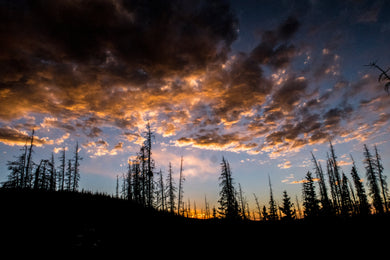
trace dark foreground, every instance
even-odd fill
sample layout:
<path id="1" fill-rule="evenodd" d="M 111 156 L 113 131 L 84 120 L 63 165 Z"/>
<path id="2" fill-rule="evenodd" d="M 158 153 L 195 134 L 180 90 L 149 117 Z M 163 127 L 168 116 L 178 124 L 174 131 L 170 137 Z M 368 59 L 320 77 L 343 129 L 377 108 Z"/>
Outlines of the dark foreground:
<path id="1" fill-rule="evenodd" d="M 5 249 L 28 249 L 33 252 L 49 249 L 71 250 L 76 249 L 94 249 L 131 248 L 131 250 L 150 245 L 154 248 L 158 247 L 173 248 L 199 246 L 205 247 L 228 243 L 233 244 L 256 244 L 264 246 L 271 245 L 277 246 L 286 243 L 301 243 L 302 246 L 310 244 L 314 246 L 320 243 L 350 243 L 354 241 L 370 241 L 377 236 L 388 237 L 390 229 L 390 216 L 371 216 L 364 218 L 350 218 L 318 219 L 310 221 L 301 220 L 288 223 L 284 222 L 267 223 L 261 222 L 228 222 L 220 220 L 205 220 L 189 219 L 145 208 L 131 202 L 100 195 L 84 193 L 35 191 L 29 190 L 18 191 L 12 190 L 0 190 L 0 223 L 1 247 Z"/>

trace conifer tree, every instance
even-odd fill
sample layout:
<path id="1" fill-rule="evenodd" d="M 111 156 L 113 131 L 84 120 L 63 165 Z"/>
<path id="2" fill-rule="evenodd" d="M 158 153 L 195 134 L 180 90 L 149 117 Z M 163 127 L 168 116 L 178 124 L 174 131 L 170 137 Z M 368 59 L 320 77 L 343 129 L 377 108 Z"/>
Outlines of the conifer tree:
<path id="1" fill-rule="evenodd" d="M 176 193 L 176 188 L 174 182 L 172 174 L 172 167 L 170 162 L 169 161 L 169 166 L 167 180 L 168 189 L 167 190 L 167 207 L 171 213 L 174 213 L 176 208 L 175 203 L 176 196 L 175 191 Z"/>
<path id="2" fill-rule="evenodd" d="M 68 159 L 68 164 L 67 166 L 65 180 L 66 190 L 69 191 L 71 190 L 73 182 L 73 177 L 72 173 L 73 171 L 72 160 L 70 159 Z"/>
<path id="3" fill-rule="evenodd" d="M 183 175 L 183 155 L 181 158 L 180 170 L 179 179 L 178 202 L 178 214 L 181 215 L 181 210 L 183 207 L 183 200 L 182 202 L 183 196 L 183 192 L 184 194 L 183 188 L 183 184 L 185 179 Z"/>
<path id="4" fill-rule="evenodd" d="M 318 216 L 319 212 L 319 208 L 318 201 L 315 190 L 314 182 L 310 171 L 308 171 L 305 177 L 305 181 L 303 183 L 303 199 L 304 213 L 305 217 L 309 217 L 309 218 Z"/>
<path id="5" fill-rule="evenodd" d="M 364 155 L 365 157 L 364 162 L 366 170 L 366 174 L 369 188 L 369 193 L 373 200 L 373 205 L 376 211 L 380 214 L 384 212 L 383 210 L 382 199 L 380 195 L 380 192 L 378 184 L 378 178 L 377 174 L 375 170 L 375 161 L 366 145 L 364 143 Z"/>
<path id="6" fill-rule="evenodd" d="M 318 184 L 320 189 L 320 200 L 322 207 L 322 212 L 326 215 L 331 215 L 333 210 L 332 209 L 330 201 L 328 196 L 327 189 L 325 182 L 325 180 L 322 168 L 320 163 L 318 162 L 313 153 L 311 153 L 312 155 L 312 160 L 315 166 L 315 173 L 318 180 Z"/>
<path id="7" fill-rule="evenodd" d="M 64 190 L 65 177 L 66 165 L 66 151 L 65 147 L 63 147 L 62 152 L 60 158 L 60 163 L 58 175 L 58 185 L 59 185 L 58 189 L 62 191 Z"/>
<path id="8" fill-rule="evenodd" d="M 55 163 L 54 159 L 54 155 L 52 152 L 51 161 L 49 163 L 49 175 L 50 173 L 49 180 L 49 190 L 54 191 L 56 190 L 56 181 L 57 177 L 56 176 Z"/>
<path id="9" fill-rule="evenodd" d="M 152 139 L 154 138 L 154 134 L 152 133 L 151 128 L 150 122 L 148 122 L 146 126 L 146 132 L 144 132 L 145 140 L 142 147 L 143 166 L 142 167 L 144 185 L 143 189 L 144 193 L 144 203 L 149 207 L 153 207 L 154 197 L 154 161 L 152 158 Z"/>
<path id="10" fill-rule="evenodd" d="M 292 203 L 290 198 L 287 193 L 286 189 L 284 192 L 283 190 L 283 202 L 282 200 L 283 205 L 280 209 L 284 215 L 283 219 L 289 221 L 295 218 L 295 213 L 293 209 L 293 203 Z"/>
<path id="11" fill-rule="evenodd" d="M 262 218 L 265 222 L 266 221 L 270 218 L 269 217 L 266 206 L 264 204 L 262 212 Z"/>
<path id="12" fill-rule="evenodd" d="M 219 178 L 220 182 L 220 187 L 221 187 L 219 203 L 220 205 L 219 210 L 219 214 L 223 217 L 227 219 L 238 219 L 239 217 L 238 203 L 236 197 L 236 192 L 234 186 L 234 180 L 233 180 L 230 168 L 228 161 L 227 162 L 223 156 L 221 164 L 221 174 Z"/>
<path id="13" fill-rule="evenodd" d="M 383 173 L 384 168 L 381 159 L 381 157 L 378 152 L 376 145 L 374 146 L 375 152 L 375 166 L 381 188 L 381 191 L 385 209 L 386 212 L 388 212 L 388 188 L 386 180 L 386 177 Z"/>
<path id="14" fill-rule="evenodd" d="M 159 205 L 162 211 L 165 211 L 166 198 L 165 193 L 165 187 L 163 179 L 163 175 L 161 169 L 160 168 L 159 177 L 158 187 L 159 187 L 158 191 Z"/>
<path id="15" fill-rule="evenodd" d="M 79 146 L 77 141 L 75 149 L 74 158 L 73 160 L 74 162 L 73 170 L 72 191 L 76 191 L 78 189 L 80 177 L 79 166 L 80 168 L 80 160 L 82 160 L 82 159 L 79 155 Z"/>
<path id="16" fill-rule="evenodd" d="M 270 176 L 268 174 L 269 184 L 270 193 L 269 208 L 269 220 L 273 220 L 273 221 L 278 219 L 277 210 L 276 202 L 275 201 L 273 196 L 273 192 L 271 182 Z"/>
<path id="17" fill-rule="evenodd" d="M 362 182 L 358 174 L 355 162 L 353 158 L 351 157 L 353 164 L 351 171 L 351 174 L 355 188 L 359 202 L 358 203 L 358 213 L 362 215 L 366 215 L 369 214 L 369 206 L 365 190 Z"/>
<path id="18" fill-rule="evenodd" d="M 253 193 L 254 196 L 257 209 L 258 210 L 259 220 L 261 220 L 261 208 L 257 197 L 255 193 Z"/>

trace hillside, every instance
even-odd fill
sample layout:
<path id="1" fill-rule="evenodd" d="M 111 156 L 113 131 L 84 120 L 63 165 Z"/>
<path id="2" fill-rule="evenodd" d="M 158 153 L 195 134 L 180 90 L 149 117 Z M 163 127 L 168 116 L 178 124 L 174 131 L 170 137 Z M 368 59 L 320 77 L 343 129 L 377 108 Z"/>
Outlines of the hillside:
<path id="1" fill-rule="evenodd" d="M 295 242 L 303 241 L 310 236 L 316 239 L 324 239 L 337 233 L 344 235 L 334 237 L 335 241 L 347 239 L 357 239 L 362 235 L 360 231 L 369 230 L 373 233 L 389 231 L 389 216 L 371 216 L 367 218 L 329 219 L 318 219 L 311 221 L 297 220 L 288 223 L 280 221 L 272 223 L 246 221 L 228 222 L 221 220 L 202 220 L 185 218 L 143 207 L 132 202 L 103 195 L 77 192 L 58 192 L 23 190 L 12 190 L 0 189 L 1 221 L 1 234 L 4 248 L 28 249 L 59 249 L 122 248 L 144 246 L 149 243 L 159 247 L 171 246 L 178 243 L 183 246 L 201 242 L 198 238 L 202 238 L 202 245 L 212 247 L 217 240 L 219 244 L 221 239 L 233 238 L 229 242 L 273 244 L 285 239 Z"/>

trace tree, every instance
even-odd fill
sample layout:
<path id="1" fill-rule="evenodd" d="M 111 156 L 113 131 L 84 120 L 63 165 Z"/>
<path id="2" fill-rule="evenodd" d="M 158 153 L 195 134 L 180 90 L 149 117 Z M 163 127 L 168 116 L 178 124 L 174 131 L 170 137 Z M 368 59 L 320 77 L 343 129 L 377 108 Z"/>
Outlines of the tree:
<path id="1" fill-rule="evenodd" d="M 277 212 L 277 208 L 276 203 L 273 197 L 273 193 L 272 188 L 270 176 L 268 174 L 269 184 L 270 193 L 269 208 L 269 220 L 277 220 L 278 218 Z"/>
<path id="2" fill-rule="evenodd" d="M 163 175 L 161 169 L 160 170 L 159 175 L 158 188 L 159 186 L 158 193 L 159 206 L 163 212 L 164 211 L 165 211 L 166 198 L 165 193 L 165 187 L 163 179 Z"/>
<path id="3" fill-rule="evenodd" d="M 343 216 L 347 216 L 349 215 L 352 208 L 352 204 L 351 199 L 349 188 L 349 181 L 347 177 L 343 172 L 342 174 L 342 181 L 341 185 L 342 199 L 343 199 L 342 203 L 342 207 L 341 212 Z"/>
<path id="4" fill-rule="evenodd" d="M 25 166 L 27 150 L 27 146 L 26 144 L 22 150 L 24 152 L 16 158 L 18 159 L 14 161 L 9 161 L 7 162 L 8 170 L 12 171 L 11 172 L 8 176 L 8 180 L 7 181 L 3 183 L 3 187 L 8 188 L 23 188 L 25 183 L 24 180 Z"/>
<path id="5" fill-rule="evenodd" d="M 331 171 L 330 172 L 332 175 L 332 183 L 333 187 L 336 197 L 336 201 L 338 208 L 340 214 L 343 208 L 345 208 L 343 204 L 346 200 L 347 199 L 343 197 L 343 194 L 341 190 L 341 186 L 342 180 L 340 176 L 340 169 L 337 162 L 337 157 L 336 157 L 334 148 L 331 141 L 329 139 L 330 149 L 330 153 L 331 157 L 328 160 L 330 167 Z"/>
<path id="6" fill-rule="evenodd" d="M 365 157 L 364 162 L 366 170 L 366 175 L 368 183 L 369 189 L 369 193 L 373 200 L 373 205 L 375 209 L 379 214 L 383 213 L 382 199 L 380 195 L 380 192 L 378 184 L 378 178 L 377 174 L 375 170 L 375 163 L 374 159 L 371 154 L 366 145 L 364 143 L 364 155 Z"/>
<path id="7" fill-rule="evenodd" d="M 258 209 L 259 220 L 261 220 L 261 208 L 257 197 L 255 193 L 253 193 L 253 197 L 254 195 L 257 211 Z"/>
<path id="8" fill-rule="evenodd" d="M 80 171 L 79 173 L 80 160 L 82 160 L 82 159 L 79 155 L 79 146 L 77 141 L 75 149 L 74 157 L 73 161 L 74 161 L 73 173 L 72 190 L 72 191 L 76 191 L 78 189 L 79 183 L 78 185 L 80 178 Z"/>
<path id="9" fill-rule="evenodd" d="M 167 202 L 167 206 L 170 212 L 173 214 L 176 208 L 175 205 L 176 193 L 175 195 L 176 189 L 172 174 L 172 167 L 170 162 L 169 161 L 169 166 L 167 180 L 168 189 L 167 190 L 167 197 L 168 201 Z"/>
<path id="10" fill-rule="evenodd" d="M 289 221 L 294 219 L 295 217 L 295 212 L 293 209 L 293 203 L 292 203 L 290 198 L 288 195 L 286 190 L 284 190 L 283 193 L 283 202 L 282 200 L 283 206 L 279 208 L 281 210 L 284 215 L 283 219 Z"/>
<path id="11" fill-rule="evenodd" d="M 226 219 L 238 219 L 239 217 L 238 203 L 236 197 L 236 192 L 234 186 L 234 182 L 228 161 L 223 157 L 221 164 L 221 174 L 219 178 L 220 181 L 219 185 L 221 188 L 220 194 L 220 198 L 218 201 L 220 205 L 219 210 L 219 214 Z"/>
<path id="12" fill-rule="evenodd" d="M 351 154 L 351 157 L 353 164 L 351 171 L 351 174 L 355 188 L 359 202 L 358 203 L 358 213 L 362 215 L 366 215 L 369 214 L 369 206 L 367 198 L 363 184 L 361 179 L 359 175 L 358 174 L 355 162 Z"/>
<path id="13" fill-rule="evenodd" d="M 72 174 L 73 170 L 72 161 L 71 159 L 68 159 L 68 163 L 66 171 L 65 180 L 66 190 L 69 191 L 71 190 L 73 181 L 74 180 L 72 176 L 73 176 Z"/>
<path id="14" fill-rule="evenodd" d="M 65 177 L 66 165 L 66 157 L 65 155 L 66 151 L 65 147 L 63 147 L 62 152 L 60 158 L 60 163 L 59 170 L 57 178 L 58 178 L 58 185 L 59 185 L 58 189 L 62 191 L 64 190 Z"/>
<path id="15" fill-rule="evenodd" d="M 382 198 L 383 196 L 384 206 L 387 213 L 388 211 L 388 188 L 386 180 L 386 176 L 382 174 L 384 169 L 381 159 L 381 158 L 378 152 L 376 145 L 374 146 L 375 152 L 375 166 L 376 170 L 379 180 L 381 188 Z"/>
<path id="16" fill-rule="evenodd" d="M 154 183 L 153 178 L 154 162 L 152 158 L 151 159 L 152 151 L 152 139 L 154 136 L 153 132 L 152 134 L 150 123 L 148 122 L 146 126 L 145 139 L 143 146 L 146 157 L 146 169 L 144 167 L 143 169 L 145 172 L 144 176 L 146 184 L 146 194 L 147 204 L 148 208 L 153 206 Z"/>
<path id="17" fill-rule="evenodd" d="M 319 208 L 318 201 L 315 190 L 314 181 L 312 177 L 312 175 L 310 171 L 308 171 L 305 177 L 305 179 L 303 183 L 303 197 L 304 215 L 309 218 L 318 216 L 319 212 Z"/>
<path id="18" fill-rule="evenodd" d="M 183 207 L 183 202 L 182 200 L 184 191 L 183 190 L 183 183 L 185 179 L 183 175 L 183 156 L 181 156 L 180 172 L 179 177 L 179 183 L 178 200 L 178 214 L 181 215 L 181 210 Z"/>
<path id="19" fill-rule="evenodd" d="M 247 218 L 246 213 L 246 199 L 244 198 L 240 182 L 238 185 L 239 186 L 239 190 L 238 195 L 239 193 L 239 198 L 240 204 L 241 214 L 244 220 L 245 219 Z"/>
<path id="20" fill-rule="evenodd" d="M 262 217 L 264 221 L 266 221 L 270 218 L 269 217 L 266 206 L 264 204 L 262 212 Z"/>
<path id="21" fill-rule="evenodd" d="M 333 210 L 332 209 L 330 201 L 328 196 L 327 189 L 325 182 L 325 180 L 322 168 L 320 163 L 318 162 L 313 153 L 311 153 L 312 155 L 312 160 L 314 164 L 315 168 L 315 173 L 318 180 L 318 184 L 320 189 L 320 200 L 322 207 L 322 212 L 326 215 L 331 215 Z"/>
<path id="22" fill-rule="evenodd" d="M 371 66 L 369 67 L 375 68 L 381 72 L 378 78 L 378 82 L 385 81 L 387 81 L 387 83 L 385 83 L 384 88 L 387 93 L 390 94 L 389 90 L 390 86 L 390 78 L 389 74 L 386 73 L 389 72 L 390 68 L 389 68 L 386 70 L 382 69 L 381 67 L 376 64 L 376 62 L 372 62 L 369 64 L 365 66 Z"/>
<path id="23" fill-rule="evenodd" d="M 32 167 L 33 163 L 31 158 L 32 158 L 33 149 L 34 143 L 34 135 L 35 131 L 33 128 L 32 133 L 30 139 L 30 147 L 29 147 L 26 161 L 25 168 L 25 172 L 24 179 L 23 177 L 24 182 L 22 185 L 23 188 L 27 188 L 31 187 L 32 175 Z"/>
<path id="24" fill-rule="evenodd" d="M 54 191 L 56 190 L 56 178 L 57 180 L 56 173 L 54 157 L 54 155 L 52 152 L 51 160 L 49 162 L 49 172 L 50 176 L 49 185 L 49 190 Z"/>

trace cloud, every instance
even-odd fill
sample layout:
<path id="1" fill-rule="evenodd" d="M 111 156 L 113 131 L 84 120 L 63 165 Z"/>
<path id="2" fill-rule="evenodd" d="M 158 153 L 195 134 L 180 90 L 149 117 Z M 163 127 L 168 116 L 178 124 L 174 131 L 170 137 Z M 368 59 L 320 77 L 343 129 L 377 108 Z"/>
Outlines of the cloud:
<path id="1" fill-rule="evenodd" d="M 24 131 L 20 131 L 16 129 L 14 129 L 10 127 L 0 127 L 0 142 L 10 146 L 23 146 L 27 144 L 29 144 L 30 134 Z M 47 139 L 49 138 L 40 138 L 34 135 L 34 145 L 37 146 L 41 146 L 45 144 L 52 144 L 53 142 L 54 141 Z"/>
<path id="2" fill-rule="evenodd" d="M 344 17 L 331 13 L 337 21 L 325 23 L 312 17 L 320 6 L 314 2 L 299 6 L 269 27 L 259 30 L 259 40 L 249 52 L 232 51 L 231 45 L 239 36 L 238 21 L 228 1 L 118 1 L 110 0 L 88 1 L 5 1 L 6 5 L 0 5 L 1 20 L 4 30 L 0 30 L 2 54 L 0 58 L 0 126 L 3 132 L 2 143 L 22 143 L 26 135 L 21 132 L 41 120 L 40 127 L 48 130 L 57 129 L 63 132 L 51 143 L 64 143 L 66 133 L 80 135 L 88 139 L 83 146 L 92 157 L 118 153 L 126 142 L 141 144 L 145 123 L 150 121 L 156 134 L 172 140 L 172 145 L 255 154 L 266 152 L 272 158 L 283 156 L 289 152 L 297 152 L 305 146 L 324 142 L 339 135 L 345 141 L 367 139 L 373 132 L 386 126 L 388 117 L 388 98 L 379 96 L 372 90 L 378 85 L 375 78 L 365 73 L 355 81 L 348 81 L 342 74 L 341 65 L 342 57 L 338 48 L 342 41 L 340 34 L 332 31 Z M 108 128 L 119 133 L 114 148 L 103 140 Z M 317 47 L 313 39 L 322 31 L 331 33 L 329 38 Z M 373 127 L 362 127 L 369 117 Z M 42 143 L 49 144 L 50 140 L 40 138 Z M 355 19 L 359 13 L 352 8 Z M 306 23 L 310 17 L 314 24 Z M 34 116 L 40 119 L 27 120 Z"/>
<path id="3" fill-rule="evenodd" d="M 280 169 L 286 169 L 291 168 L 292 164 L 291 165 L 291 161 L 284 161 L 284 162 L 277 165 Z"/>
<path id="4" fill-rule="evenodd" d="M 109 149 L 109 143 L 101 139 L 100 139 L 96 141 L 92 141 L 85 143 L 82 144 L 82 147 L 85 148 L 87 153 L 90 154 L 90 158 L 94 158 L 102 156 L 111 155 L 111 156 L 116 155 L 117 155 L 119 150 L 123 150 L 123 142 L 119 142 L 119 143 L 115 145 L 113 149 Z"/>

